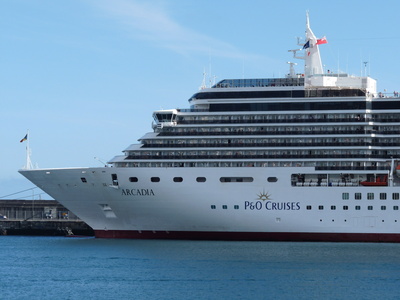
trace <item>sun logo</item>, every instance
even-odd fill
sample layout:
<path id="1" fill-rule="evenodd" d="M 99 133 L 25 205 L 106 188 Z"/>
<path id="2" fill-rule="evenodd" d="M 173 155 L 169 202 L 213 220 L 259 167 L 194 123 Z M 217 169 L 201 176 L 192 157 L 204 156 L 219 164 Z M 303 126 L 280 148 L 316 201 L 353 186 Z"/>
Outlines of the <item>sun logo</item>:
<path id="1" fill-rule="evenodd" d="M 267 193 L 263 190 L 262 194 L 261 192 L 257 195 L 258 197 L 257 201 L 258 200 L 263 200 L 261 201 L 271 200 L 270 196 L 272 195 Z"/>

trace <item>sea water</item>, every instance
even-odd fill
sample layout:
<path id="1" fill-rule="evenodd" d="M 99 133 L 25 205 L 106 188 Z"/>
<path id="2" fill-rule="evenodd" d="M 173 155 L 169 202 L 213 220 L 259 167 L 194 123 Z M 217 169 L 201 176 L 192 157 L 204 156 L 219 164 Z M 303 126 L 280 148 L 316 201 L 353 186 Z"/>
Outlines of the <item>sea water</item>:
<path id="1" fill-rule="evenodd" d="M 398 299 L 400 295 L 400 244 L 342 243 L 260 242 L 198 241 L 148 240 L 128 240 L 81 238 L 0 236 L 1 258 L 1 280 L 0 299 L 7 299 Z"/>

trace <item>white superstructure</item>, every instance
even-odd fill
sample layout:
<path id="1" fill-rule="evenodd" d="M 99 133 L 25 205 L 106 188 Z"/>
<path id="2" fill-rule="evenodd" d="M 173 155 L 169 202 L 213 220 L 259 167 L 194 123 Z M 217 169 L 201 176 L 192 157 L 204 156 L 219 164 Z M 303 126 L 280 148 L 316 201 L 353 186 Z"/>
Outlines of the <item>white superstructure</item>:
<path id="1" fill-rule="evenodd" d="M 109 163 L 112 167 L 26 170 L 19 170 L 22 174 L 78 216 L 94 229 L 97 237 L 267 240 L 372 241 L 400 242 L 400 178 L 397 172 L 400 155 L 400 99 L 377 94 L 376 81 L 368 77 L 357 77 L 323 70 L 318 46 L 327 42 L 325 37 L 318 40 L 310 28 L 307 14 L 305 42 L 300 43 L 301 49 L 292 50 L 294 57 L 304 59 L 304 73 L 296 74 L 293 62 L 286 78 L 226 79 L 209 88 L 202 88 L 189 99 L 190 108 L 154 111 L 153 132 L 145 134 L 138 144 L 131 144 L 121 156 L 114 157 Z"/>

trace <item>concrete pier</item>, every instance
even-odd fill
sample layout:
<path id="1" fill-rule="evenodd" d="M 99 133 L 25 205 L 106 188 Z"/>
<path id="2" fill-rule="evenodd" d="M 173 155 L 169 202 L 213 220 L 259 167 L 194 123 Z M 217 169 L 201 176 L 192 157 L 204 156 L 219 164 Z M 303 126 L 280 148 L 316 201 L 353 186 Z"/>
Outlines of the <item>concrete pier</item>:
<path id="1" fill-rule="evenodd" d="M 0 200 L 0 235 L 52 235 L 71 236 L 78 235 L 93 236 L 94 232 L 90 227 L 71 212 L 56 201 L 52 200 Z"/>

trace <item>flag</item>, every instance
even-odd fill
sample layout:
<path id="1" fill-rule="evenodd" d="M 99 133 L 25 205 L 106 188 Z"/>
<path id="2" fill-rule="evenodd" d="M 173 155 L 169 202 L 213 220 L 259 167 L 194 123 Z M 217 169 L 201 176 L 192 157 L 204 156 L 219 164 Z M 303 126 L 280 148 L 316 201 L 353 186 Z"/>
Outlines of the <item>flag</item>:
<path id="1" fill-rule="evenodd" d="M 20 144 L 21 143 L 27 140 L 28 138 L 28 134 L 26 134 L 24 138 L 20 140 Z"/>
<path id="2" fill-rule="evenodd" d="M 328 42 L 325 36 L 323 38 L 319 39 L 317 39 L 316 45 L 324 44 L 328 43 Z"/>
<path id="3" fill-rule="evenodd" d="M 310 41 L 308 41 L 304 44 L 303 49 L 306 49 L 310 47 Z"/>

